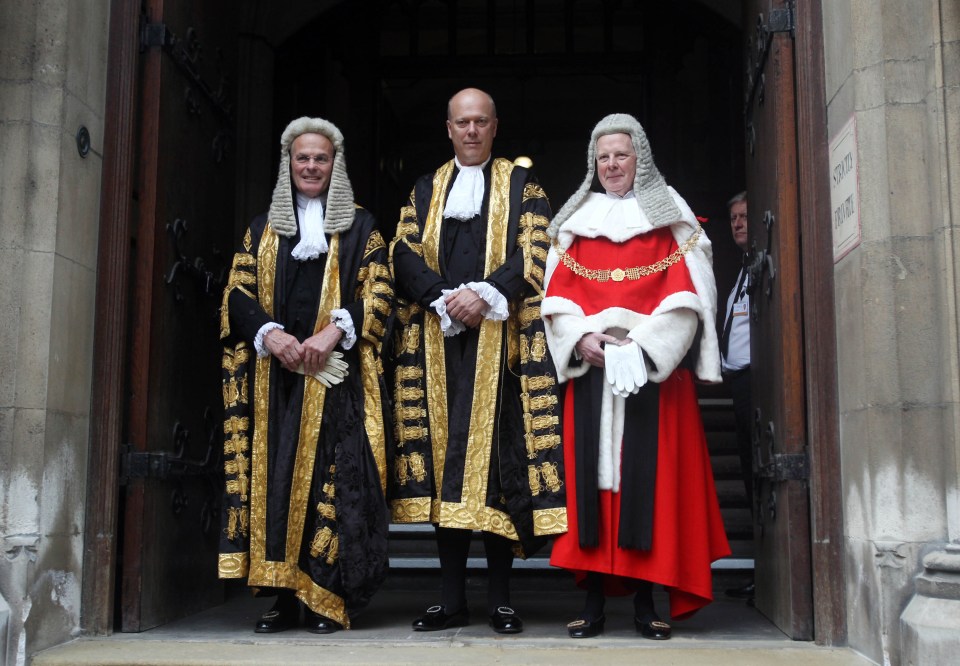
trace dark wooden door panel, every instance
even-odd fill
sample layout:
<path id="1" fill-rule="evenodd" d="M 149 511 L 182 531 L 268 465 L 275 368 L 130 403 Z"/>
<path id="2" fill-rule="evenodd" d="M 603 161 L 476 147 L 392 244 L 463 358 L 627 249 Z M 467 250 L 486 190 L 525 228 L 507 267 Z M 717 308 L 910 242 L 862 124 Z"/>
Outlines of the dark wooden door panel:
<path id="1" fill-rule="evenodd" d="M 220 448 L 222 444 L 222 408 L 218 336 L 220 295 L 232 244 L 235 163 L 232 156 L 233 118 L 230 83 L 234 80 L 236 33 L 230 3 L 150 0 L 144 6 L 140 76 L 137 219 L 133 272 L 130 375 L 127 417 L 129 452 L 124 458 L 123 473 L 125 483 L 121 577 L 121 624 L 123 631 L 141 631 L 221 602 L 223 592 L 216 573 L 220 492 Z"/>
<path id="2" fill-rule="evenodd" d="M 792 20 L 786 0 L 746 0 L 745 5 L 748 26 L 746 103 L 747 169 L 751 255 L 751 327 L 754 412 L 753 441 L 757 471 L 754 513 L 757 551 L 756 568 L 756 606 L 792 638 L 809 640 L 813 637 L 808 484 L 807 480 L 804 359 L 797 170 L 797 140 Z"/>

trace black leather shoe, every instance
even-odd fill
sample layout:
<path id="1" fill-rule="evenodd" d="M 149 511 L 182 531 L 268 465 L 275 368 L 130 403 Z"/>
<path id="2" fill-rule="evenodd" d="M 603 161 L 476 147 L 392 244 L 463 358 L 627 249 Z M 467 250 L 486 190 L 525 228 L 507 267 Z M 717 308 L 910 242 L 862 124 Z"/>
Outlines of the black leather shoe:
<path id="1" fill-rule="evenodd" d="M 434 631 L 441 630 L 453 627 L 461 627 L 466 626 L 469 622 L 469 616 L 468 609 L 464 607 L 457 611 L 451 614 L 447 614 L 444 606 L 438 605 L 429 607 L 425 614 L 418 618 L 411 624 L 414 631 Z"/>
<path id="2" fill-rule="evenodd" d="M 605 621 L 605 615 L 601 615 L 599 619 L 593 620 L 577 619 L 567 624 L 567 629 L 568 633 L 571 638 L 589 638 L 594 637 L 603 632 Z"/>
<path id="3" fill-rule="evenodd" d="M 671 637 L 672 629 L 668 623 L 656 619 L 648 621 L 641 621 L 638 617 L 634 617 L 634 621 L 636 629 L 643 637 L 654 640 L 666 640 Z"/>
<path id="4" fill-rule="evenodd" d="M 255 633 L 277 633 L 295 627 L 299 620 L 299 602 L 293 597 L 282 597 L 275 602 L 274 606 L 260 617 L 255 626 Z"/>
<path id="5" fill-rule="evenodd" d="M 305 612 L 304 628 L 309 632 L 317 634 L 329 634 L 334 633 L 343 629 L 343 625 L 335 621 L 307 609 Z"/>
<path id="6" fill-rule="evenodd" d="M 752 582 L 748 584 L 740 587 L 725 590 L 725 594 L 730 597 L 746 599 L 752 599 L 755 595 L 755 584 Z"/>
<path id="7" fill-rule="evenodd" d="M 521 619 L 512 608 L 505 606 L 501 606 L 490 616 L 489 623 L 495 632 L 503 634 L 514 634 L 522 632 L 523 628 L 523 623 Z"/>

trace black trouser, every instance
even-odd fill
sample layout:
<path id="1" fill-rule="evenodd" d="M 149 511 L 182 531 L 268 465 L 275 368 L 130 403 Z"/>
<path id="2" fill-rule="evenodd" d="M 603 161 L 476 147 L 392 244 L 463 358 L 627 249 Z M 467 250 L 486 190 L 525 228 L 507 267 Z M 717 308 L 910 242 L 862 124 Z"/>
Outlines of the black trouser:
<path id="1" fill-rule="evenodd" d="M 448 528 L 437 526 L 436 530 L 442 580 L 441 603 L 446 609 L 446 613 L 454 613 L 466 605 L 465 589 L 467 560 L 472 534 L 471 530 Z M 492 615 L 499 606 L 510 606 L 509 577 L 513 559 L 512 542 L 504 537 L 483 531 L 483 537 L 487 560 L 488 572 L 487 612 Z"/>
<path id="2" fill-rule="evenodd" d="M 730 388 L 732 396 L 736 426 L 736 431 L 741 470 L 745 489 L 752 513 L 754 508 L 753 485 L 753 466 L 752 439 L 751 435 L 752 421 L 751 376 L 750 367 L 744 369 L 724 373 L 724 381 Z"/>

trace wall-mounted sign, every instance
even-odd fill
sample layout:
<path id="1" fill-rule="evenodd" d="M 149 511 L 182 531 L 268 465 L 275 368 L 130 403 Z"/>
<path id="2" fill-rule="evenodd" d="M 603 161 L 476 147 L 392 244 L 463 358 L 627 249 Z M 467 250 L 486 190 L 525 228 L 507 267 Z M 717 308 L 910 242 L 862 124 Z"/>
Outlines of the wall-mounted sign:
<path id="1" fill-rule="evenodd" d="M 836 263 L 861 242 L 861 231 L 858 178 L 858 169 L 855 115 L 849 120 L 830 142 L 829 153 L 831 203 L 832 212 L 831 219 L 832 226 L 834 263 Z"/>

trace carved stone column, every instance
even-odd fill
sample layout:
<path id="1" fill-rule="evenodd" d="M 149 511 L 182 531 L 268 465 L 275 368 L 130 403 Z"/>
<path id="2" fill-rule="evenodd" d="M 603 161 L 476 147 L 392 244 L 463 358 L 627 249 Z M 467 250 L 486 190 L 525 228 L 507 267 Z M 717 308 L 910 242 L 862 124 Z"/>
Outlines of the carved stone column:
<path id="1" fill-rule="evenodd" d="M 932 551 L 923 558 L 924 571 L 916 577 L 916 593 L 901 616 L 901 648 L 900 661 L 904 664 L 940 664 L 953 663 L 960 651 L 960 543 L 949 543 L 941 550 Z"/>

